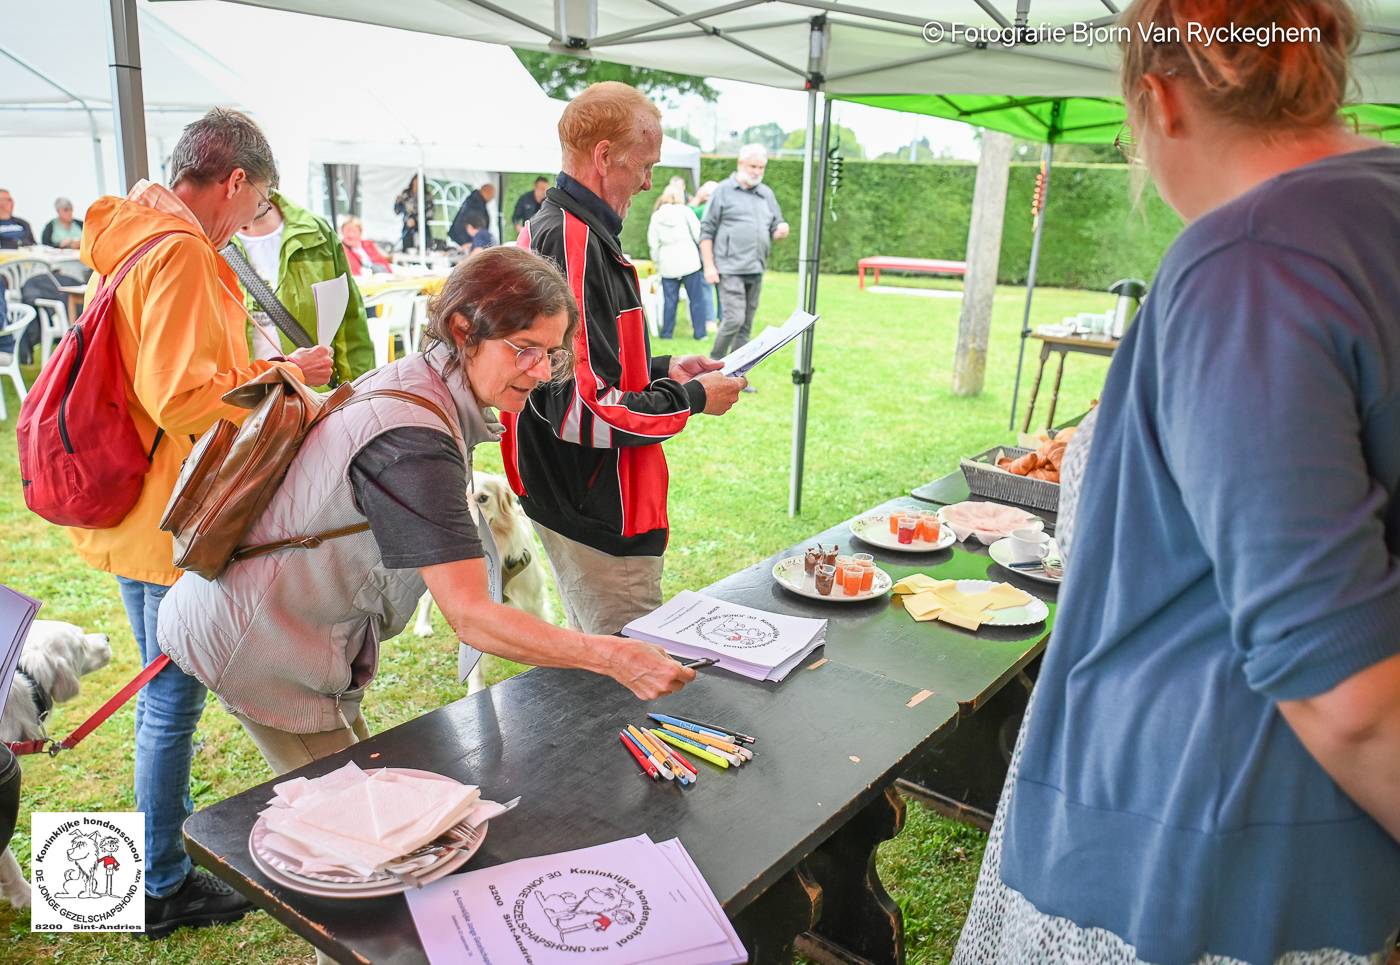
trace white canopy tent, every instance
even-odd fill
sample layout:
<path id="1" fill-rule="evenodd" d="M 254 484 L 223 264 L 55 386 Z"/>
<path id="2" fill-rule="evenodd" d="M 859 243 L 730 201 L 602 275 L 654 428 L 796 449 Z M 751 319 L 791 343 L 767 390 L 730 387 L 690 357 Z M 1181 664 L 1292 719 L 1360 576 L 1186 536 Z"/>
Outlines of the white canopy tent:
<path id="1" fill-rule="evenodd" d="M 1086 44 L 1086 33 L 1115 25 L 1123 0 L 949 0 L 935 8 L 942 19 L 930 19 L 931 6 L 923 0 L 727 0 L 512 0 L 395 0 L 228 0 L 235 3 L 297 11 L 327 17 L 591 57 L 697 75 L 729 78 L 809 91 L 799 266 L 799 303 L 809 310 L 815 309 L 818 260 L 822 210 L 831 105 L 825 107 L 820 141 L 816 138 L 818 109 L 825 91 L 844 94 L 941 93 L 1065 96 L 1112 96 L 1117 93 L 1116 44 L 1106 35 Z M 1365 9 L 1365 31 L 1355 59 L 1359 101 L 1400 101 L 1400 0 L 1376 0 Z M 812 339 L 809 331 L 798 348 L 789 512 L 800 511 Z M 119 49 L 126 17 L 121 12 L 136 0 L 111 0 Z M 117 69 L 114 84 L 133 76 Z M 1064 38 L 1044 30 L 1061 27 Z"/>
<path id="2" fill-rule="evenodd" d="M 391 203 L 415 172 L 479 184 L 504 172 L 554 172 L 561 163 L 555 125 L 564 105 L 547 97 L 512 53 L 500 46 L 268 10 L 252 10 L 211 2 L 136 5 L 141 51 L 147 168 L 157 173 L 183 127 L 214 105 L 239 106 L 258 117 L 278 157 L 285 194 L 304 204 L 323 164 L 363 165 L 361 187 L 371 237 L 397 238 L 400 230 Z M 36 211 L 56 193 L 74 196 L 81 212 L 89 200 L 116 185 L 112 84 L 109 72 L 111 38 L 103 0 L 48 0 L 29 9 L 0 35 L 0 132 L 7 138 L 6 186 L 18 186 L 27 211 Z M 684 168 L 698 179 L 700 149 L 667 138 L 662 164 Z M 51 197 L 36 198 L 41 182 Z"/>

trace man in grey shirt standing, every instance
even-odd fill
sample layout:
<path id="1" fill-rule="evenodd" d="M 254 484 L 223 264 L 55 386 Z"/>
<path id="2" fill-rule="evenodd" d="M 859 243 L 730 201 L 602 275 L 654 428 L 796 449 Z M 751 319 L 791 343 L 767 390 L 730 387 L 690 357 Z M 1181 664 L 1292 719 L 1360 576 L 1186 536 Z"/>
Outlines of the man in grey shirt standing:
<path id="1" fill-rule="evenodd" d="M 711 357 L 720 358 L 749 340 L 772 241 L 787 238 L 789 231 L 773 191 L 762 182 L 768 158 L 765 148 L 759 144 L 749 144 L 740 149 L 736 172 L 715 188 L 701 226 L 700 252 L 706 281 L 720 286 L 721 321 Z"/>

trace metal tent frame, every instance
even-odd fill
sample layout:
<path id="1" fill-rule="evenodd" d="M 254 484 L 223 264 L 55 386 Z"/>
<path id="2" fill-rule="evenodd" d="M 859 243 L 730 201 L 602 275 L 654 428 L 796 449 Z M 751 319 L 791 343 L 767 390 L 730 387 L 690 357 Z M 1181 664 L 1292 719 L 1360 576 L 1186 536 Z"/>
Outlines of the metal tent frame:
<path id="1" fill-rule="evenodd" d="M 805 90 L 808 94 L 798 306 L 814 311 L 821 242 L 822 200 L 812 203 L 817 109 L 825 95 L 947 92 L 985 94 L 994 75 L 999 93 L 1014 96 L 1099 97 L 1115 93 L 1116 68 L 1108 51 L 1037 38 L 1030 22 L 1032 1 L 1012 0 L 958 0 L 963 20 L 928 19 L 922 0 L 864 0 L 877 6 L 850 5 L 832 0 L 730 0 L 694 10 L 697 0 L 515 0 L 508 6 L 497 0 L 300 0 L 228 0 L 247 4 L 587 57 L 597 54 L 617 62 Z M 131 139 L 140 132 L 139 49 L 133 0 L 108 0 L 112 11 L 114 108 L 118 113 L 125 183 L 145 171 Z M 1400 3 L 1384 0 L 1382 11 L 1364 26 L 1364 46 L 1355 56 L 1375 73 L 1368 92 L 1400 86 Z M 812 333 L 799 342 L 796 369 L 789 513 L 800 511 L 811 378 Z M 1114 25 L 1121 14 L 1116 0 L 1035 0 L 1036 11 L 1061 18 L 1059 27 L 1093 29 Z M 967 37 L 969 28 L 1000 31 L 1020 42 L 1003 45 Z M 829 108 L 823 108 L 821 156 L 824 160 L 829 133 Z M 618 29 L 600 31 L 600 8 Z M 770 19 L 755 20 L 759 7 L 774 12 Z M 1037 221 L 1036 248 L 1043 228 L 1043 216 Z"/>

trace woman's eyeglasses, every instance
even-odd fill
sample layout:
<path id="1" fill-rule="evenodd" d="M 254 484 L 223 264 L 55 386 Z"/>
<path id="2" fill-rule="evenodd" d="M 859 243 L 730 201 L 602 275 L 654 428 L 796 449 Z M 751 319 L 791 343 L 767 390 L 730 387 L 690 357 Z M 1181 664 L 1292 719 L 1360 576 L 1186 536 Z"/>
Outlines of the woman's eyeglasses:
<path id="1" fill-rule="evenodd" d="M 534 346 L 522 347 L 516 345 L 509 340 L 502 338 L 503 342 L 516 352 L 516 367 L 522 372 L 527 371 L 538 365 L 541 360 L 548 358 L 551 372 L 556 375 L 565 371 L 571 363 L 573 357 L 570 351 L 562 348 L 549 350 Z"/>

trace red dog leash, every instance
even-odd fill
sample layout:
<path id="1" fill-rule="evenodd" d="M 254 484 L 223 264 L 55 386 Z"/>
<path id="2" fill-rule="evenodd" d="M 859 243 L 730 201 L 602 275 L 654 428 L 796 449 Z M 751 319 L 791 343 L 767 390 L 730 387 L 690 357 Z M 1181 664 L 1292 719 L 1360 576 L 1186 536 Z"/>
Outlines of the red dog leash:
<path id="1" fill-rule="evenodd" d="M 101 706 L 64 740 L 58 741 L 48 738 L 8 743 L 9 749 L 16 755 L 33 754 L 44 750 L 51 756 L 56 756 L 59 752 L 72 749 L 109 718 L 169 663 L 169 656 L 162 653 L 121 689 Z"/>

